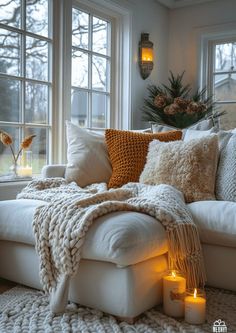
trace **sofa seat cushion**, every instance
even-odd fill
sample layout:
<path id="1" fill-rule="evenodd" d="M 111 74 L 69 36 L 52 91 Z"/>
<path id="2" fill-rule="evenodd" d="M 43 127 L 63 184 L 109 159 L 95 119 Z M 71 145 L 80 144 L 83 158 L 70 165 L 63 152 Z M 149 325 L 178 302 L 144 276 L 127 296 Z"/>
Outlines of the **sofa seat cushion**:
<path id="1" fill-rule="evenodd" d="M 33 231 L 32 224 L 35 208 L 41 205 L 45 205 L 45 202 L 37 200 L 27 200 L 21 199 L 19 200 L 12 200 L 0 201 L 0 239 L 4 240 L 15 241 L 32 245 L 35 244 Z"/>
<path id="2" fill-rule="evenodd" d="M 112 262 L 118 265 L 124 266 L 137 263 L 162 254 L 166 253 L 168 249 L 166 234 L 162 225 L 152 217 L 141 213 L 140 212 L 114 212 L 98 218 L 95 223 L 91 226 L 87 234 L 83 248 L 82 255 L 84 259 L 98 260 Z M 45 203 L 40 201 L 21 199 L 22 200 L 0 201 L 0 239 L 24 243 L 34 245 L 35 241 L 32 228 L 32 221 L 36 207 Z"/>
<path id="3" fill-rule="evenodd" d="M 236 247 L 236 202 L 220 201 L 198 201 L 200 202 L 195 202 L 188 205 L 193 217 L 194 221 L 198 227 L 199 232 L 200 236 L 201 242 L 211 245 L 219 245 L 229 247 Z"/>

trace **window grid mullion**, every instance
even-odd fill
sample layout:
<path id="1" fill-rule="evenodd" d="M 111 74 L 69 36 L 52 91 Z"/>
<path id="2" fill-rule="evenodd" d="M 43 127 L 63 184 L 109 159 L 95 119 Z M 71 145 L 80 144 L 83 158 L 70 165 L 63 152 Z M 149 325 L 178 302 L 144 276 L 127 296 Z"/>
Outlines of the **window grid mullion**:
<path id="1" fill-rule="evenodd" d="M 223 104 L 227 105 L 236 104 L 236 100 L 231 100 L 233 101 L 215 101 L 215 104 L 218 105 L 225 105 Z"/>
<path id="2" fill-rule="evenodd" d="M 92 23 L 93 17 L 90 13 L 89 16 L 89 42 L 88 49 L 90 52 L 88 55 L 88 91 L 89 89 L 88 96 L 88 127 L 92 127 L 92 87 L 92 47 L 93 40 L 92 31 Z"/>
<path id="3" fill-rule="evenodd" d="M 209 50 L 209 54 L 208 65 L 209 63 L 208 70 L 208 80 L 209 92 L 209 96 L 214 96 L 213 85 L 213 79 L 212 75 L 213 69 L 213 60 L 214 46 L 211 42 L 210 45 Z"/>
<path id="4" fill-rule="evenodd" d="M 112 33 L 111 29 L 112 29 L 111 23 L 108 23 L 107 43 L 108 49 L 109 58 L 107 61 L 107 68 L 108 74 L 107 80 L 109 80 L 109 82 L 107 82 L 107 87 L 110 93 L 112 88 L 112 78 L 111 71 L 112 61 L 111 54 L 112 50 L 111 46 L 112 40 L 111 35 L 112 37 Z M 110 95 L 109 93 L 109 98 L 107 95 L 106 100 L 105 121 L 105 126 L 108 127 L 111 122 L 110 105 L 111 100 L 110 99 Z"/>
<path id="5" fill-rule="evenodd" d="M 86 49 L 73 45 L 72 48 L 73 49 L 77 51 L 79 51 L 85 53 L 91 54 L 95 56 L 97 56 L 103 58 L 107 60 L 110 60 L 111 58 L 111 56 L 105 55 L 97 52 L 91 51 L 93 50 Z"/>
<path id="6" fill-rule="evenodd" d="M 219 75 L 232 74 L 236 74 L 236 71 L 234 70 L 230 71 L 232 70 L 229 70 L 227 71 L 216 72 L 214 70 L 212 74 L 215 75 Z"/>
<path id="7" fill-rule="evenodd" d="M 17 127 L 19 126 L 22 127 L 24 126 L 24 123 L 18 122 L 10 122 L 0 121 L 0 124 L 4 126 Z M 46 128 L 51 128 L 51 126 L 47 124 L 31 123 L 25 123 L 25 126 L 28 127 Z"/>
<path id="8" fill-rule="evenodd" d="M 0 73 L 0 78 L 6 79 L 10 79 L 14 80 L 23 81 L 25 80 L 32 83 L 40 84 L 50 86 L 52 86 L 52 83 L 49 81 L 44 81 L 36 79 L 28 78 L 21 76 L 10 75 L 6 73 Z M 22 72 L 23 70 L 23 65 L 22 67 Z"/>
<path id="9" fill-rule="evenodd" d="M 26 0 L 22 0 L 22 19 L 21 26 L 22 30 L 21 35 L 22 40 L 21 49 L 21 74 L 24 79 L 21 82 L 21 101 L 20 105 L 21 111 L 21 121 L 23 125 L 21 127 L 20 134 L 20 140 L 22 140 L 22 139 L 25 134 L 25 87 L 26 67 L 26 19 Z"/>
<path id="10" fill-rule="evenodd" d="M 110 92 L 102 91 L 94 89 L 85 88 L 76 86 L 71 86 L 72 89 L 77 90 L 83 91 L 86 92 L 91 92 L 98 93 L 102 95 L 110 96 Z"/>

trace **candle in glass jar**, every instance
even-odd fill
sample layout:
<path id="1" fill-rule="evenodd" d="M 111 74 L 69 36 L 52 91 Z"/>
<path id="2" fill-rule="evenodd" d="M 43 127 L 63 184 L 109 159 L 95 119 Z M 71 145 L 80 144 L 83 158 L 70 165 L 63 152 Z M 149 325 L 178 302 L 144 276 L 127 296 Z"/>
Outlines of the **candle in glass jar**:
<path id="1" fill-rule="evenodd" d="M 204 296 L 204 292 L 200 292 L 198 293 L 196 288 L 195 287 L 194 292 L 195 293 L 187 292 L 187 296 L 185 298 L 185 321 L 190 324 L 201 324 L 205 322 L 206 312 L 206 300 Z"/>
<path id="2" fill-rule="evenodd" d="M 170 271 L 167 275 L 163 277 L 163 301 L 164 311 L 167 315 L 175 317 L 183 317 L 184 315 L 184 298 L 183 296 L 185 292 L 186 288 L 186 279 L 179 273 L 175 271 Z"/>
<path id="3" fill-rule="evenodd" d="M 18 175 L 22 177 L 32 177 L 32 167 L 26 166 L 24 167 L 20 167 L 18 170 Z"/>
<path id="4" fill-rule="evenodd" d="M 28 151 L 28 150 L 26 151 L 22 151 L 22 153 L 20 157 L 20 165 L 18 171 L 18 175 L 21 177 L 32 177 L 32 151 Z"/>

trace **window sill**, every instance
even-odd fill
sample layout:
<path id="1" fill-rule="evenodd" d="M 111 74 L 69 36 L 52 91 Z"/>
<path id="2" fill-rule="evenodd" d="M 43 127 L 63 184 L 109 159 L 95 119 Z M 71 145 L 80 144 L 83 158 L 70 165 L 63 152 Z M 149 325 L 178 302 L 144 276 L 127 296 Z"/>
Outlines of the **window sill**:
<path id="1" fill-rule="evenodd" d="M 18 193 L 20 193 L 23 188 L 28 184 L 31 179 L 30 178 L 26 179 L 27 178 L 23 179 L 18 179 L 4 180 L 0 180 L 0 201 L 5 200 L 11 200 L 15 199 Z"/>

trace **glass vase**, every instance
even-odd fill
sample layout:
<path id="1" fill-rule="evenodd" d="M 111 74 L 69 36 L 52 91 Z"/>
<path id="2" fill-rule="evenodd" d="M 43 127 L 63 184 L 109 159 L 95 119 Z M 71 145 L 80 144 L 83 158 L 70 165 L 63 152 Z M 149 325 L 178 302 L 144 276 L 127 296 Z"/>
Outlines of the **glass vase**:
<path id="1" fill-rule="evenodd" d="M 16 178 L 18 177 L 19 165 L 17 162 L 15 162 L 10 166 L 9 170 L 10 169 L 11 176 L 12 178 Z"/>

